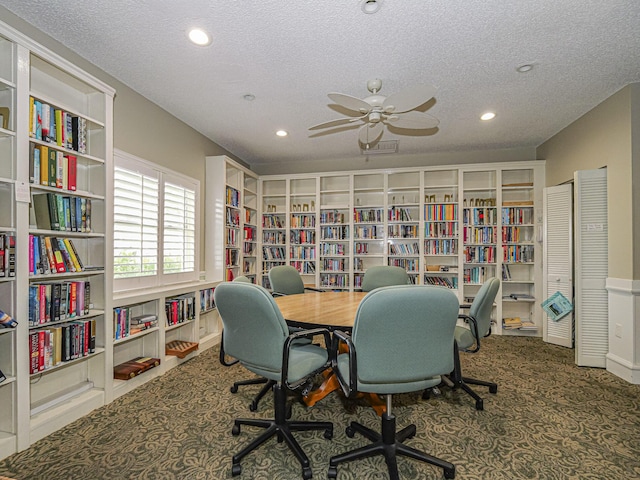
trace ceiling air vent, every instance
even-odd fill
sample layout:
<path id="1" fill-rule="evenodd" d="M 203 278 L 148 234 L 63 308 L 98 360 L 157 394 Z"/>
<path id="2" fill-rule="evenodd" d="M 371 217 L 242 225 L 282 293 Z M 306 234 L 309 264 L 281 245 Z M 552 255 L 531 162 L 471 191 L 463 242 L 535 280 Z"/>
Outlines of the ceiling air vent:
<path id="1" fill-rule="evenodd" d="M 384 154 L 390 154 L 398 152 L 398 140 L 390 140 L 388 141 L 380 141 L 376 144 L 372 146 L 368 149 L 361 148 L 361 154 L 365 155 Z"/>

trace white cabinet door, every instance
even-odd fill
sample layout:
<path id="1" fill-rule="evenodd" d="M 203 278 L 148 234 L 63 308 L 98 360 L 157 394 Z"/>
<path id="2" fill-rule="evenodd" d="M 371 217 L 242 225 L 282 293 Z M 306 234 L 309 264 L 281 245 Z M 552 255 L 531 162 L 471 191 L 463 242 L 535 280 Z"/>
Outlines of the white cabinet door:
<path id="1" fill-rule="evenodd" d="M 573 207 L 572 184 L 544 188 L 543 206 L 544 214 L 544 266 L 543 270 L 545 299 L 558 291 L 571 301 L 573 301 L 573 245 L 572 230 L 573 220 L 572 211 Z M 574 317 L 573 312 L 555 322 L 544 313 L 543 340 L 549 343 L 572 348 L 573 341 Z"/>

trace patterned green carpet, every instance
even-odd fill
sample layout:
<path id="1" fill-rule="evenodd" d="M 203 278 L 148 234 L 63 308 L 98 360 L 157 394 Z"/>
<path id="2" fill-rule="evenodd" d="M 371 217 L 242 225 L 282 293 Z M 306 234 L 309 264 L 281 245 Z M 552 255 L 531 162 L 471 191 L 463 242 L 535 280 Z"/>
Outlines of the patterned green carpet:
<path id="1" fill-rule="evenodd" d="M 418 434 L 407 443 L 456 464 L 458 479 L 480 480 L 557 479 L 640 479 L 640 386 L 628 384 L 603 370 L 576 367 L 573 360 L 574 351 L 543 343 L 539 338 L 491 337 L 484 342 L 482 352 L 462 357 L 465 375 L 498 381 L 499 389 L 495 396 L 479 388 L 485 400 L 485 411 L 475 411 L 473 400 L 461 391 L 444 389 L 442 394 L 424 402 L 418 393 L 393 397 L 399 428 L 415 422 Z M 248 405 L 258 386 L 242 387 L 236 395 L 228 390 L 233 381 L 251 376 L 239 366 L 225 368 L 218 363 L 217 349 L 212 349 L 40 441 L 27 450 L 0 461 L 0 474 L 20 480 L 95 479 L 231 479 L 231 456 L 259 433 L 257 429 L 245 426 L 238 437 L 230 435 L 235 417 L 272 416 L 271 397 L 262 401 L 257 412 L 249 412 Z M 379 430 L 379 419 L 370 407 L 334 393 L 311 408 L 294 404 L 293 417 L 334 422 L 334 440 L 325 440 L 321 431 L 294 434 L 311 459 L 314 479 L 326 479 L 329 457 L 367 443 L 360 435 L 349 439 L 343 430 L 353 419 Z M 241 479 L 301 479 L 301 468 L 284 443 L 271 440 L 243 459 Z M 337 480 L 389 478 L 382 456 L 340 465 Z M 401 479 L 443 479 L 442 470 L 401 457 L 398 461 Z"/>

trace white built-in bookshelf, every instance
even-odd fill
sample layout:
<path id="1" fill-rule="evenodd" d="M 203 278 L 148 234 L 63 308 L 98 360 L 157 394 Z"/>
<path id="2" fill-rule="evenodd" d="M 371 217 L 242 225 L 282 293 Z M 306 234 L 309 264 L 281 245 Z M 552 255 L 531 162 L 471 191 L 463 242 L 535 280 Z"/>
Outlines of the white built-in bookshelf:
<path id="1" fill-rule="evenodd" d="M 260 177 L 260 214 L 262 219 L 258 234 L 263 252 L 260 283 L 268 288 L 268 270 L 276 265 L 289 264 L 298 269 L 305 283 L 329 290 L 358 290 L 367 269 L 377 265 L 395 265 L 406 269 L 412 283 L 440 285 L 454 290 L 462 303 L 471 303 L 485 279 L 495 275 L 503 281 L 493 312 L 494 333 L 500 334 L 541 336 L 541 246 L 539 234 L 542 223 L 541 210 L 544 163 L 537 161 L 442 167 L 406 168 L 349 172 L 332 172 Z"/>

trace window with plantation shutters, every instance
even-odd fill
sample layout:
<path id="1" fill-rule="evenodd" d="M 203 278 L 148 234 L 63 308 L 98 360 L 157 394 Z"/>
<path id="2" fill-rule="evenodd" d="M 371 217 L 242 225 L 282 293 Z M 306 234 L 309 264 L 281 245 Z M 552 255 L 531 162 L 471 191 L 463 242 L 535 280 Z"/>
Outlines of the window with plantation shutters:
<path id="1" fill-rule="evenodd" d="M 170 182 L 164 182 L 163 247 L 163 271 L 164 275 L 190 272 L 195 272 L 195 209 L 196 189 Z"/>
<path id="2" fill-rule="evenodd" d="M 197 280 L 199 275 L 197 262 L 198 255 L 199 181 L 121 151 L 114 150 L 114 291 L 174 284 L 180 282 Z"/>
<path id="3" fill-rule="evenodd" d="M 114 279 L 147 276 L 153 276 L 158 274 L 158 257 L 159 173 L 145 168 L 124 168 L 117 166 L 114 169 Z"/>

